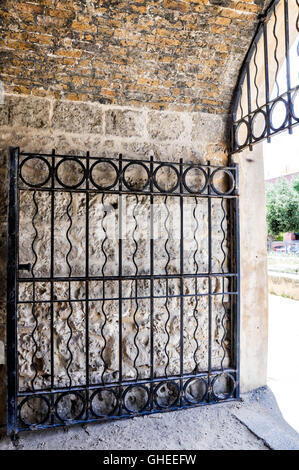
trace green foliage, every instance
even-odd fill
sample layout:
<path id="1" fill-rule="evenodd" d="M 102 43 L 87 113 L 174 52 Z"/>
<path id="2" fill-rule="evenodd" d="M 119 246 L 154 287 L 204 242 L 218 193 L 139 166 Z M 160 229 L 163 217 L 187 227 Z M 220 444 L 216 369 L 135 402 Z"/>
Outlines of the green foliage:
<path id="1" fill-rule="evenodd" d="M 292 181 L 293 185 L 293 187 L 295 190 L 296 191 L 299 193 L 299 177 L 295 177 Z"/>
<path id="2" fill-rule="evenodd" d="M 268 184 L 266 187 L 266 215 L 268 231 L 269 234 L 275 236 L 281 232 L 299 232 L 299 179 L 288 181 L 283 178 L 274 184 Z"/>

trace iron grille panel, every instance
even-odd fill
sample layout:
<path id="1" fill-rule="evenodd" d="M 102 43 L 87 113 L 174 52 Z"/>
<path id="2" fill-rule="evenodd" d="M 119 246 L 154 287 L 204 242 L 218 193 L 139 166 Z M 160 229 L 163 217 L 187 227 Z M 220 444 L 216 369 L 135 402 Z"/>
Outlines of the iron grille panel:
<path id="1" fill-rule="evenodd" d="M 238 165 L 222 167 L 174 162 L 129 159 L 122 156 L 110 159 L 86 156 L 71 156 L 56 154 L 31 154 L 10 148 L 8 241 L 7 364 L 8 393 L 7 402 L 7 432 L 12 434 L 20 431 L 121 418 L 179 409 L 231 400 L 239 397 L 239 352 L 238 181 Z M 159 236 L 156 220 L 159 209 L 162 213 Z M 126 203 L 130 211 L 130 225 L 124 207 Z M 204 337 L 207 351 L 200 356 Z M 110 237 L 112 226 L 116 235 L 111 244 Z M 163 333 L 162 346 L 157 345 L 157 339 Z M 215 258 L 214 250 L 221 254 L 221 260 Z M 218 343 L 213 339 L 218 330 Z M 137 212 L 146 208 L 146 215 Z M 204 333 L 200 318 L 204 318 Z M 146 340 L 139 342 L 146 332 Z M 174 229 L 169 223 L 174 218 Z M 131 355 L 128 367 L 128 350 Z"/>

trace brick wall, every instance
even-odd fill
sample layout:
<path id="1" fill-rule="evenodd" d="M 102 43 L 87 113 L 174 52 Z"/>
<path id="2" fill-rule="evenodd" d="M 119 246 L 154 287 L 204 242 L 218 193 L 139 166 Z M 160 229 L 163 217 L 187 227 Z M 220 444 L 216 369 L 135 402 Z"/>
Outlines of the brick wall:
<path id="1" fill-rule="evenodd" d="M 2 79 L 7 93 L 18 93 L 86 101 L 95 101 L 104 104 L 139 106 L 145 105 L 154 109 L 186 110 L 224 113 L 228 111 L 232 92 L 241 63 L 248 48 L 264 0 L 244 0 L 240 1 L 226 0 L 137 0 L 131 1 L 105 0 L 48 0 L 32 2 L 5 0 L 0 5 L 2 53 L 1 57 Z"/>

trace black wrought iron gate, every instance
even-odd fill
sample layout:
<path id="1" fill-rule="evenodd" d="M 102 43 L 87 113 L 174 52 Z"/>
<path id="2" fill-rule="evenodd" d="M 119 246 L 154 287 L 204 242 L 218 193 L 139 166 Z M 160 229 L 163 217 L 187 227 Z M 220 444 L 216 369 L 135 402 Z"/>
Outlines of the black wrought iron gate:
<path id="1" fill-rule="evenodd" d="M 238 201 L 238 166 L 219 167 L 186 163 L 145 160 L 95 158 L 88 153 L 84 156 L 73 156 L 24 153 L 11 147 L 10 154 L 8 241 L 7 366 L 8 393 L 7 402 L 7 434 L 25 430 L 120 418 L 203 405 L 236 398 L 239 392 L 239 372 L 238 359 L 239 338 Z"/>

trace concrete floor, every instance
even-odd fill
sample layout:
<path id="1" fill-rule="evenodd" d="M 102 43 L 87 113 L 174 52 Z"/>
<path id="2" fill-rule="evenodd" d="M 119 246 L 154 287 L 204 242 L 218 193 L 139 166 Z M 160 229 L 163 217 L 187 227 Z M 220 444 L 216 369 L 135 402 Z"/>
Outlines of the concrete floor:
<path id="1" fill-rule="evenodd" d="M 268 385 L 274 394 L 284 418 L 298 433 L 299 431 L 299 401 L 298 397 L 299 385 L 299 301 L 273 295 L 269 295 L 269 336 L 268 359 Z"/>

